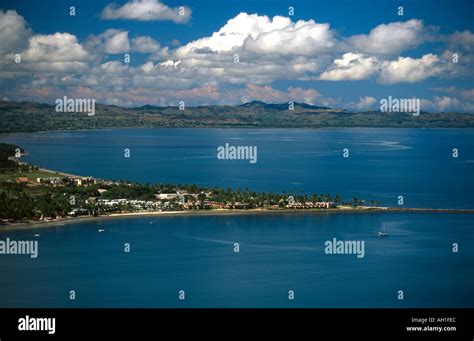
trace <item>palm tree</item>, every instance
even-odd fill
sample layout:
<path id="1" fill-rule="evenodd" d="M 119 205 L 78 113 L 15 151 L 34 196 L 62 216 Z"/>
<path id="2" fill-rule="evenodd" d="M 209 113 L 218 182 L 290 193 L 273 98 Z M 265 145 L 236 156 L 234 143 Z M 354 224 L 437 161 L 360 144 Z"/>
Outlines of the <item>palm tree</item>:
<path id="1" fill-rule="evenodd" d="M 352 206 L 357 206 L 360 200 L 358 198 L 354 197 L 351 199 L 351 202 Z"/>

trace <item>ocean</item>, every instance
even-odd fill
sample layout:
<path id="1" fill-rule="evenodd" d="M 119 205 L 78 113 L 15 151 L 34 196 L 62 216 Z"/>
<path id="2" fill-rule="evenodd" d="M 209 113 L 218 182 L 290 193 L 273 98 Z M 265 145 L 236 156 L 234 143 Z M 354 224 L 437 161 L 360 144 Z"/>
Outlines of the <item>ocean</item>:
<path id="1" fill-rule="evenodd" d="M 100 131 L 43 132 L 0 136 L 0 141 L 17 143 L 29 153 L 25 160 L 44 167 L 74 174 L 110 179 L 124 179 L 132 181 L 150 183 L 193 183 L 209 186 L 241 188 L 277 192 L 338 194 L 347 200 L 353 197 L 379 201 L 382 206 L 397 206 L 399 195 L 404 196 L 404 205 L 409 207 L 474 208 L 474 178 L 474 129 L 409 129 L 339 128 L 314 130 L 266 129 L 116 129 Z M 217 148 L 226 144 L 237 146 L 257 146 L 257 162 L 253 164 L 246 160 L 217 160 Z M 458 149 L 458 158 L 453 158 L 453 148 Z M 129 149 L 130 158 L 124 157 L 124 149 Z M 346 147 L 350 157 L 343 158 L 343 152 Z"/>
<path id="2" fill-rule="evenodd" d="M 474 307 L 474 224 L 471 214 L 437 213 L 378 213 L 366 214 L 266 214 L 121 218 L 73 224 L 49 228 L 0 233 L 0 239 L 39 240 L 39 253 L 36 259 L 23 255 L 0 255 L 0 307 Z M 43 132 L 0 136 L 2 142 L 16 143 L 28 151 L 27 161 L 44 167 L 74 174 L 151 183 L 194 183 L 205 186 L 244 188 L 277 192 L 338 194 L 347 199 L 354 197 L 378 201 L 385 206 L 398 206 L 398 196 L 403 196 L 405 207 L 474 208 L 474 137 L 472 129 L 348 129 L 311 130 L 259 129 L 117 129 L 101 131 Z M 237 146 L 257 146 L 257 161 L 254 165 L 246 160 L 217 160 L 217 148 L 227 143 Z M 328 254 L 327 242 L 337 241 L 363 242 L 364 254 L 359 258 L 356 253 Z M 385 239 L 376 236 L 384 224 L 388 235 Z M 130 149 L 130 158 L 124 158 L 124 148 Z M 349 158 L 343 158 L 343 148 L 349 150 Z M 454 147 L 458 150 L 458 158 L 452 156 Z M 126 243 L 131 252 L 124 252 Z M 70 299 L 72 289 L 76 299 Z"/>

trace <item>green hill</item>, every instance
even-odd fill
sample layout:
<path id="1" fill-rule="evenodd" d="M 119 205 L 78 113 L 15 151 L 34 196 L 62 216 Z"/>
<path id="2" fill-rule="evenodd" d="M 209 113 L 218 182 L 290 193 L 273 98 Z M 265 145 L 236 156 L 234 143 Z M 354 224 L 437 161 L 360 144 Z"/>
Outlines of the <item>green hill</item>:
<path id="1" fill-rule="evenodd" d="M 439 113 L 431 113 L 423 112 L 418 116 L 406 113 L 383 113 L 375 111 L 361 112 L 348 112 L 348 111 L 295 103 L 294 110 L 288 110 L 288 104 L 268 104 L 256 101 L 236 106 L 210 106 L 188 107 L 181 111 L 176 107 L 157 107 L 148 105 L 137 108 L 126 108 L 97 104 L 94 116 L 89 117 L 86 113 L 57 113 L 53 105 L 24 102 L 10 102 L 0 101 L 0 133 L 57 130 L 99 129 L 117 127 L 219 127 L 300 128 L 343 127 L 419 127 L 430 128 L 443 127 L 474 128 L 474 115 L 470 114 L 453 112 Z"/>

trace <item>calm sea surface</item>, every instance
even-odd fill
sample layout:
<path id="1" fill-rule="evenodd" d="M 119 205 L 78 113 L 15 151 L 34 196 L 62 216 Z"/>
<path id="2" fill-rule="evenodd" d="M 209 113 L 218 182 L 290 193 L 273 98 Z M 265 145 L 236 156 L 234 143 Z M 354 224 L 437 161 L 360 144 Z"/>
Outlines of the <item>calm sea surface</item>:
<path id="1" fill-rule="evenodd" d="M 474 307 L 474 250 L 473 215 L 436 213 L 376 213 L 371 214 L 292 214 L 225 216 L 148 217 L 106 220 L 42 229 L 0 233 L 0 239 L 38 239 L 39 257 L 0 255 L 0 306 L 5 307 L 367 307 Z M 0 136 L 0 141 L 17 143 L 29 153 L 26 160 L 44 167 L 81 175 L 146 182 L 194 183 L 211 186 L 225 186 L 276 191 L 329 193 L 380 201 L 382 205 L 397 206 L 397 195 L 404 195 L 406 207 L 474 208 L 474 130 L 440 129 L 431 130 L 419 129 L 238 130 L 216 129 L 116 129 L 107 131 L 54 132 Z M 217 147 L 225 144 L 258 146 L 258 160 L 255 165 L 245 161 L 220 161 L 216 159 Z M 325 253 L 325 242 L 332 239 L 364 241 L 365 253 L 361 259 L 354 254 L 330 255 Z M 382 239 L 376 235 L 384 223 L 389 236 Z M 76 301 L 69 301 L 69 290 L 76 290 Z M 124 148 L 130 148 L 131 158 L 123 158 Z M 452 158 L 452 148 L 459 149 L 459 158 Z M 179 290 L 185 291 L 185 301 L 178 300 Z M 343 148 L 349 148 L 349 158 L 342 158 Z M 295 300 L 288 300 L 288 290 L 294 290 Z M 131 252 L 124 253 L 124 243 L 130 243 Z M 398 290 L 403 290 L 404 300 L 397 300 Z M 452 252 L 453 243 L 459 243 L 459 252 Z M 241 252 L 234 252 L 234 243 L 239 243 Z"/>
<path id="2" fill-rule="evenodd" d="M 93 176 L 108 179 L 123 179 L 142 182 L 194 183 L 203 185 L 248 188 L 256 190 L 338 194 L 347 199 L 354 197 L 378 201 L 387 206 L 397 206 L 397 196 L 402 195 L 406 206 L 415 207 L 441 207 L 474 208 L 474 129 L 349 129 L 293 130 L 231 129 L 118 129 L 102 131 L 48 132 L 0 136 L 0 141 L 17 143 L 30 153 L 26 160 L 41 166 L 74 174 Z M 223 161 L 217 159 L 217 147 L 227 144 L 238 146 L 257 146 L 257 163 L 251 164 L 247 161 Z M 452 158 L 452 148 L 458 148 L 459 158 Z M 130 149 L 130 158 L 124 158 L 124 148 Z M 349 149 L 349 158 L 343 158 L 343 148 Z"/>

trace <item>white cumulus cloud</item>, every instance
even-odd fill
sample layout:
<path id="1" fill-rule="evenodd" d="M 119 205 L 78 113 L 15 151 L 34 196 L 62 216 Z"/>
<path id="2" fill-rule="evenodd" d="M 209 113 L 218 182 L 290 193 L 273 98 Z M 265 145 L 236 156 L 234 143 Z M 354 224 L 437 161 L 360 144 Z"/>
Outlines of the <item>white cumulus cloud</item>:
<path id="1" fill-rule="evenodd" d="M 377 103 L 377 99 L 371 96 L 363 96 L 365 97 L 360 97 L 358 101 L 356 102 L 350 102 L 344 106 L 346 107 L 346 108 L 359 111 L 366 111 L 374 108 Z"/>
<path id="2" fill-rule="evenodd" d="M 450 48 L 460 48 L 465 50 L 470 51 L 474 50 L 474 35 L 471 31 L 467 30 L 463 30 L 465 31 L 457 31 L 451 34 L 444 37 L 444 39 L 448 44 Z"/>
<path id="3" fill-rule="evenodd" d="M 31 35 L 31 31 L 27 24 L 22 16 L 18 15 L 16 11 L 12 10 L 4 11 L 0 10 L 0 53 L 15 53 L 19 52 L 28 45 L 28 39 Z"/>
<path id="4" fill-rule="evenodd" d="M 151 53 L 158 52 L 160 49 L 160 45 L 157 41 L 152 38 L 148 36 L 138 36 L 140 37 L 133 38 L 132 41 L 132 50 L 143 53 Z"/>
<path id="5" fill-rule="evenodd" d="M 106 40 L 105 47 L 105 52 L 109 53 L 110 54 L 114 54 L 128 52 L 130 49 L 130 43 L 128 37 L 128 31 L 117 31 L 111 32 L 113 31 L 109 30 L 106 32 L 112 33 L 109 38 Z"/>
<path id="6" fill-rule="evenodd" d="M 320 75 L 321 80 L 339 81 L 342 80 L 359 80 L 368 78 L 376 72 L 378 62 L 375 57 L 367 57 L 361 54 L 355 53 L 345 53 L 341 58 L 334 60 L 332 67 Z"/>
<path id="7" fill-rule="evenodd" d="M 359 52 L 373 54 L 397 54 L 404 50 L 418 45 L 424 41 L 424 27 L 421 20 L 413 19 L 405 22 L 397 22 L 386 24 L 382 24 L 372 29 L 368 35 L 356 35 L 349 38 L 348 43 Z"/>
<path id="8" fill-rule="evenodd" d="M 313 55 L 322 52 L 328 52 L 332 50 L 336 43 L 330 28 L 329 24 L 322 24 L 316 23 L 312 20 L 306 21 L 301 20 L 295 23 L 290 21 L 286 27 L 274 30 L 260 34 L 255 38 L 251 36 L 245 40 L 244 49 L 254 52 L 261 53 Z"/>
<path id="9" fill-rule="evenodd" d="M 22 53 L 22 59 L 26 61 L 35 62 L 45 61 L 56 62 L 64 62 L 85 61 L 89 59 L 89 55 L 82 45 L 80 44 L 75 36 L 69 33 L 57 33 L 49 35 L 35 35 L 30 38 L 27 50 Z"/>
<path id="10" fill-rule="evenodd" d="M 439 75 L 444 70 L 444 66 L 438 56 L 431 54 L 424 54 L 421 58 L 416 59 L 409 57 L 400 57 L 396 60 L 392 61 L 384 61 L 382 64 L 382 69 L 380 75 L 380 82 L 389 84 L 406 82 L 411 83 L 421 81 L 427 78 Z"/>
<path id="11" fill-rule="evenodd" d="M 108 4 L 103 10 L 101 14 L 101 19 L 123 19 L 147 21 L 160 20 L 170 20 L 176 23 L 185 23 L 190 19 L 192 12 L 190 8 L 186 6 L 181 6 L 172 8 L 157 0 L 132 0 L 119 7 L 114 3 Z"/>

